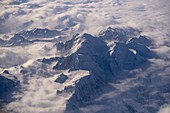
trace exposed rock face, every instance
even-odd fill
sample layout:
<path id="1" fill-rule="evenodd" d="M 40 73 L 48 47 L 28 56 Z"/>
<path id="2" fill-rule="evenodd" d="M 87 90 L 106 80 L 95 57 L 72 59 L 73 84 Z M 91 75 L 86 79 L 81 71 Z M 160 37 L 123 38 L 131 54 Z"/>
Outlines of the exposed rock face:
<path id="1" fill-rule="evenodd" d="M 151 44 L 153 42 L 146 37 L 144 36 L 139 36 L 139 38 L 133 38 L 127 43 L 131 43 L 135 42 L 146 46 L 150 46 Z"/>
<path id="2" fill-rule="evenodd" d="M 100 95 L 100 91 L 101 92 L 103 87 L 104 87 L 108 80 L 107 79 L 103 72 L 100 70 L 94 70 L 90 72 L 90 75 L 88 75 L 84 77 L 83 77 L 77 81 L 74 87 L 74 92 L 70 99 L 68 100 L 67 109 L 76 109 L 81 106 L 83 106 L 90 102 L 90 100 L 92 101 L 95 97 Z"/>
<path id="3" fill-rule="evenodd" d="M 151 45 L 151 41 L 145 37 L 143 36 L 138 37 L 140 38 L 133 38 L 129 41 L 127 45 L 130 49 L 134 49 L 139 55 L 145 57 L 146 58 L 150 58 L 158 56 L 157 55 L 151 51 L 149 51 L 151 50 L 147 47 Z"/>
<path id="4" fill-rule="evenodd" d="M 44 58 L 41 60 L 40 61 L 46 64 L 50 64 L 50 63 L 55 62 L 60 59 L 57 57 L 53 57 L 48 59 L 46 58 Z"/>
<path id="5" fill-rule="evenodd" d="M 0 44 L 1 46 L 6 42 L 4 40 L 0 39 Z"/>
<path id="6" fill-rule="evenodd" d="M 8 70 L 4 70 L 3 73 L 6 74 L 10 74 Z"/>
<path id="7" fill-rule="evenodd" d="M 13 92 L 18 84 L 18 82 L 12 80 L 5 77 L 1 75 L 0 76 L 0 103 L 2 101 L 6 102 L 10 101 L 12 92 Z"/>
<path id="8" fill-rule="evenodd" d="M 132 38 L 132 36 L 135 36 L 140 34 L 140 31 L 133 28 L 122 28 L 124 29 L 120 28 L 114 28 L 108 27 L 108 28 L 100 33 L 98 37 L 106 41 L 112 41 L 112 40 L 121 42 L 125 42 L 130 38 Z"/>
<path id="9" fill-rule="evenodd" d="M 63 83 L 69 78 L 67 76 L 62 73 L 63 74 L 58 75 L 60 76 L 54 81 L 58 83 Z"/>
<path id="10" fill-rule="evenodd" d="M 78 70 L 76 69 L 90 70 L 94 69 L 100 62 L 99 62 L 102 57 L 104 58 L 107 53 L 108 56 L 108 48 L 106 44 L 106 43 L 101 40 L 94 37 L 88 34 L 85 34 L 81 36 L 78 36 L 64 43 L 59 43 L 59 47 L 58 44 L 56 45 L 58 50 L 63 52 L 64 53 L 68 53 L 66 57 L 59 61 L 55 67 L 54 65 L 54 69 L 65 69 Z"/>
<path id="11" fill-rule="evenodd" d="M 30 42 L 24 38 L 24 37 L 19 34 L 15 34 L 11 39 L 6 42 L 8 43 L 6 44 L 15 46 L 28 43 Z"/>
<path id="12" fill-rule="evenodd" d="M 1 94 L 4 92 L 6 92 L 10 90 L 10 88 L 14 87 L 14 82 L 11 80 L 7 78 L 5 78 L 5 77 L 0 75 L 0 82 L 1 80 L 0 85 L 0 90 Z"/>
<path id="13" fill-rule="evenodd" d="M 15 34 L 12 38 L 8 40 L 4 40 L 0 39 L 0 46 L 15 46 L 31 43 L 29 41 L 24 38 L 24 37 L 19 34 Z"/>
<path id="14" fill-rule="evenodd" d="M 148 49 L 145 45 L 141 45 L 140 43 L 132 42 L 130 40 L 130 43 L 120 43 L 118 42 L 116 43 L 114 48 L 113 49 L 113 53 L 111 55 L 111 65 L 113 72 L 114 70 L 125 69 L 132 69 L 139 65 L 140 63 L 145 62 L 146 62 L 148 58 L 156 57 L 153 52 Z"/>
<path id="15" fill-rule="evenodd" d="M 115 46 L 113 51 L 115 51 L 111 54 L 110 65 L 113 72 L 116 70 L 118 70 L 126 68 L 130 68 L 130 67 L 132 68 L 135 63 L 135 61 L 136 55 L 132 52 L 130 51 L 126 44 L 122 43 L 116 43 L 116 46 Z"/>
<path id="16" fill-rule="evenodd" d="M 21 35 L 27 39 L 34 38 L 49 38 L 54 37 L 61 34 L 59 33 L 61 32 L 54 30 L 50 30 L 46 28 L 41 29 L 43 28 L 35 28 L 35 29 L 28 31 L 23 31 L 19 33 Z"/>

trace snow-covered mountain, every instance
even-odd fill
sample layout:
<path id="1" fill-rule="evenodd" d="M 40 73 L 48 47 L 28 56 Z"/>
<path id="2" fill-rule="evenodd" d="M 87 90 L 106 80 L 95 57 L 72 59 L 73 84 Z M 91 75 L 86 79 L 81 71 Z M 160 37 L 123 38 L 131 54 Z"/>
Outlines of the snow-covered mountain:
<path id="1" fill-rule="evenodd" d="M 36 0 L 5 0 L 0 3 L 0 85 L 0 112 L 9 113 L 100 113 L 170 113 L 170 61 L 169 4 L 169 0 L 142 0 L 138 1 L 128 0 Z"/>

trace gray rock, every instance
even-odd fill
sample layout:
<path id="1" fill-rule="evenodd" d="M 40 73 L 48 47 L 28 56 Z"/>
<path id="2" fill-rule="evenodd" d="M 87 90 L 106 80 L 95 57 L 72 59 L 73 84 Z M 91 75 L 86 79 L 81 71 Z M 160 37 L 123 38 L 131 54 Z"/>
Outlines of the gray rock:
<path id="1" fill-rule="evenodd" d="M 58 83 L 63 83 L 69 78 L 67 76 L 62 73 L 63 74 L 58 75 L 60 76 L 54 81 Z"/>

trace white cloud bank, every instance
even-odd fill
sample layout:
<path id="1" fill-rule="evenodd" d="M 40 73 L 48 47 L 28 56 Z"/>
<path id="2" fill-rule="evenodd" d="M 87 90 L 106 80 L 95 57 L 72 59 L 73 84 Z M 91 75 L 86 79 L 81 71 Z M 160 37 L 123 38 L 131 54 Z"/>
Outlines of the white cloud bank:
<path id="1" fill-rule="evenodd" d="M 34 59 L 42 58 L 46 56 L 51 56 L 56 55 L 56 50 L 54 46 L 53 48 L 53 43 L 34 43 L 36 44 L 32 44 L 28 46 L 9 47 L 1 47 L 0 50 L 0 66 L 4 67 L 8 67 L 17 66 L 21 65 L 29 60 Z M 47 51 L 46 49 L 47 47 Z"/>
<path id="2" fill-rule="evenodd" d="M 63 113 L 65 109 L 66 105 L 66 101 L 69 96 L 70 95 L 61 95 L 63 96 L 56 95 L 56 90 L 61 88 L 63 87 L 56 83 L 54 81 L 56 77 L 45 78 L 37 77 L 32 77 L 27 79 L 28 84 L 22 84 L 22 87 L 24 87 L 24 91 L 23 94 L 20 94 L 16 95 L 17 100 L 7 105 L 7 109 L 10 111 L 13 111 L 19 113 L 57 113 Z M 35 74 L 34 76 L 36 76 Z M 19 98 L 20 97 L 22 98 Z"/>

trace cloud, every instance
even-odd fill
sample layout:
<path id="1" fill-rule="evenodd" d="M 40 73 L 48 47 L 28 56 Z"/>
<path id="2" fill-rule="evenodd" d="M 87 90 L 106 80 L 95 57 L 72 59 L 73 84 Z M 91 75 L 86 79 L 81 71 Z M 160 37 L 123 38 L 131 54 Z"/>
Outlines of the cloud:
<path id="1" fill-rule="evenodd" d="M 23 55 L 19 55 L 16 53 L 9 50 L 1 50 L 0 48 L 0 66 L 5 67 L 18 65 L 24 63 L 26 60 L 27 62 L 27 57 Z"/>
<path id="2" fill-rule="evenodd" d="M 156 113 L 170 113 L 170 105 L 165 105 L 160 108 L 160 110 Z"/>
<path id="3" fill-rule="evenodd" d="M 17 97 L 22 97 L 17 100 L 10 103 L 5 107 L 9 110 L 10 110 L 21 113 L 29 113 L 33 112 L 40 113 L 63 113 L 66 106 L 66 101 L 69 95 L 63 96 L 56 95 L 56 89 L 60 89 L 59 88 L 58 84 L 54 82 L 55 77 L 45 78 L 37 77 L 34 75 L 35 77 L 28 79 L 27 80 L 29 84 L 22 84 L 24 88 L 25 87 L 24 91 L 25 90 L 22 95 L 14 95 Z M 61 89 L 61 86 L 60 87 Z"/>
<path id="4" fill-rule="evenodd" d="M 162 46 L 158 47 L 160 48 L 154 49 L 155 53 L 156 51 L 158 55 L 162 58 L 166 59 L 170 59 L 170 47 L 164 45 Z"/>
<path id="5" fill-rule="evenodd" d="M 36 59 L 41 58 L 48 56 L 52 56 L 56 54 L 56 51 L 54 47 L 53 48 L 53 44 L 49 43 L 40 43 L 36 44 L 37 43 L 33 44 L 28 45 L 30 46 L 16 47 L 1 47 L 0 50 L 0 66 L 5 67 L 9 67 L 22 65 L 24 63 L 32 59 Z"/>

